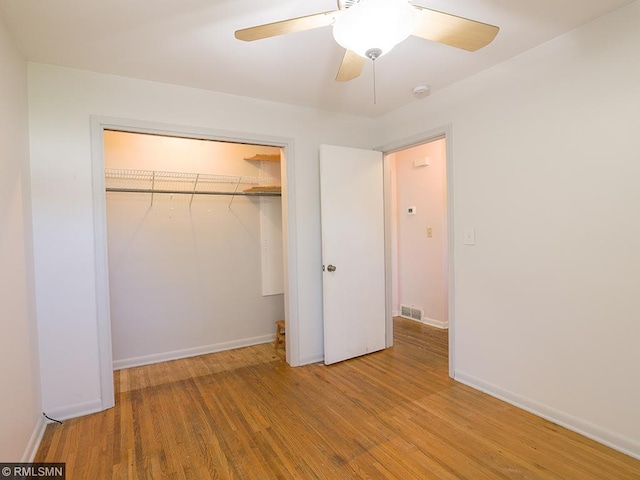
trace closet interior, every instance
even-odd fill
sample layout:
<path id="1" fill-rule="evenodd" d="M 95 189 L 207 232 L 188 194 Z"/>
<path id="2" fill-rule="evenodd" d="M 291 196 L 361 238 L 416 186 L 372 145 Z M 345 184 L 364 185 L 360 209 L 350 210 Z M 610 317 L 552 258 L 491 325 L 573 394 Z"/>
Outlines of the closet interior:
<path id="1" fill-rule="evenodd" d="M 115 131 L 104 131 L 104 145 L 108 257 L 112 343 L 114 369 L 123 368 L 273 341 L 276 320 L 284 319 L 280 148 Z"/>

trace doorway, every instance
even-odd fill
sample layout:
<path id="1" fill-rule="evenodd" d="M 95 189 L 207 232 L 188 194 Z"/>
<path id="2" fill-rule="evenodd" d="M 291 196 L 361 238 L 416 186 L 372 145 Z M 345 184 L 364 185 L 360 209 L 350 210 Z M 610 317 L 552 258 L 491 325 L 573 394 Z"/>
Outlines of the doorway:
<path id="1" fill-rule="evenodd" d="M 453 378 L 454 370 L 453 259 L 452 216 L 453 212 L 452 169 L 449 126 L 418 137 L 414 137 L 380 149 L 385 152 L 385 193 L 387 284 L 387 347 L 393 344 L 393 317 L 398 316 L 440 329 L 448 329 L 449 345 L 449 373 Z"/>
<path id="2" fill-rule="evenodd" d="M 280 148 L 276 147 L 106 130 L 103 137 L 104 146 L 112 351 L 114 370 L 272 342 L 275 322 L 284 319 Z"/>
<path id="3" fill-rule="evenodd" d="M 279 148 L 281 152 L 282 178 L 282 251 L 284 294 L 284 309 L 287 326 L 286 358 L 288 363 L 294 366 L 299 364 L 299 353 L 297 348 L 298 332 L 298 299 L 295 284 L 297 269 L 295 237 L 288 226 L 294 224 L 295 214 L 295 188 L 288 188 L 288 179 L 293 177 L 293 139 L 172 125 L 167 125 L 151 122 L 93 116 L 91 120 L 93 179 L 94 231 L 96 286 L 96 305 L 98 324 L 100 375 L 102 410 L 112 407 L 115 403 L 113 380 L 113 363 L 109 295 L 109 273 L 108 268 L 105 181 L 104 131 L 128 132 L 182 138 L 228 142 L 251 145 L 261 145 Z"/>

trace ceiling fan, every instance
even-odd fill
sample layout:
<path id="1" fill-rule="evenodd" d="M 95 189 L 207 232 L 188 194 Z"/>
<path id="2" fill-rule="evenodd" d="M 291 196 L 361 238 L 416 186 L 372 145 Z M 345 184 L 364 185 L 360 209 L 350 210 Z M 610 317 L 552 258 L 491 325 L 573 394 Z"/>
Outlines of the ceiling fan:
<path id="1" fill-rule="evenodd" d="M 334 38 L 346 50 L 336 78 L 340 82 L 352 80 L 361 74 L 366 58 L 373 60 L 387 53 L 396 45 L 411 35 L 469 51 L 475 51 L 489 44 L 497 35 L 499 28 L 495 26 L 411 4 L 409 0 L 338 0 L 338 9 L 238 30 L 234 33 L 237 40 L 252 41 L 332 25 Z"/>

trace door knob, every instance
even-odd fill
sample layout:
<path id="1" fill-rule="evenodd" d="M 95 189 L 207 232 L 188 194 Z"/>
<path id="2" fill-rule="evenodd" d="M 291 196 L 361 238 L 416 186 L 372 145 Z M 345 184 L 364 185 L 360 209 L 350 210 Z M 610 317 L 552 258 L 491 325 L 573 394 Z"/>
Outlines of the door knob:
<path id="1" fill-rule="evenodd" d="M 336 267 L 330 264 L 329 266 L 328 264 L 327 270 L 330 272 L 332 272 L 336 271 Z"/>

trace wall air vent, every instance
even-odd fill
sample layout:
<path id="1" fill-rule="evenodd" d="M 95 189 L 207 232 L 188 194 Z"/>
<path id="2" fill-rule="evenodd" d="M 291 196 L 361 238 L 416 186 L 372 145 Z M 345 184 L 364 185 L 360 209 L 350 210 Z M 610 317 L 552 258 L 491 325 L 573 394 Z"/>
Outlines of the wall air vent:
<path id="1" fill-rule="evenodd" d="M 401 305 L 400 314 L 402 317 L 414 320 L 421 322 L 423 321 L 424 313 L 424 309 L 420 307 L 407 305 Z"/>

